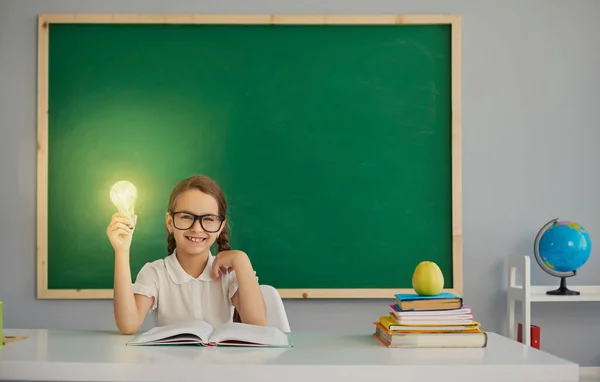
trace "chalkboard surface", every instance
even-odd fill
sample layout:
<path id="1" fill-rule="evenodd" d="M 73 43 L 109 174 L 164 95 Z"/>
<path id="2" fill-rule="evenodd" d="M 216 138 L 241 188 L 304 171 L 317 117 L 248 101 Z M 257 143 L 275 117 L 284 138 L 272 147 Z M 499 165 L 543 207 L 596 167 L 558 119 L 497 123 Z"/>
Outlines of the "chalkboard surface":
<path id="1" fill-rule="evenodd" d="M 112 296 L 114 256 L 104 230 L 116 209 L 109 200 L 110 185 L 125 178 L 135 184 L 140 194 L 136 209 L 139 219 L 131 251 L 132 277 L 147 262 L 167 256 L 164 229 L 169 192 L 178 181 L 195 173 L 210 176 L 220 184 L 228 198 L 231 246 L 248 252 L 261 283 L 276 286 L 284 297 L 390 297 L 396 292 L 411 288 L 412 271 L 421 260 L 436 261 L 445 275 L 445 288 L 461 293 L 460 171 L 459 110 L 456 49 L 457 17 L 447 17 L 448 23 L 427 23 L 426 17 L 417 23 L 307 23 L 226 23 L 205 23 L 115 22 L 55 15 L 40 18 L 40 126 L 38 294 L 40 298 L 108 298 Z"/>

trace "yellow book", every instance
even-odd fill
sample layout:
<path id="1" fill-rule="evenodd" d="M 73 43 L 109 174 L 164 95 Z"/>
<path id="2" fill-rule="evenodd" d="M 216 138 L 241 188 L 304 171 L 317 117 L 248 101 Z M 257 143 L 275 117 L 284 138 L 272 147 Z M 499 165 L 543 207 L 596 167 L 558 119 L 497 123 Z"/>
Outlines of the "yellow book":
<path id="1" fill-rule="evenodd" d="M 407 332 L 434 333 L 459 332 L 478 332 L 480 324 L 474 321 L 469 325 L 399 325 L 389 316 L 380 316 L 379 322 L 377 323 L 391 333 L 403 333 Z"/>

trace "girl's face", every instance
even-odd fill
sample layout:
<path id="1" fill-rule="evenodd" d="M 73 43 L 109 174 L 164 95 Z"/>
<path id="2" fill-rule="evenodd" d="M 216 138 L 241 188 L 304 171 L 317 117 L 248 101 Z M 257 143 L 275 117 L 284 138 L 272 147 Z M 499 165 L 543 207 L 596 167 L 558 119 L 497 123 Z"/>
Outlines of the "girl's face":
<path id="1" fill-rule="evenodd" d="M 174 236 L 178 252 L 182 252 L 188 255 L 198 255 L 207 253 L 227 222 L 220 220 L 217 202 L 215 198 L 196 189 L 191 189 L 184 192 L 177 197 L 174 210 L 167 214 L 166 220 L 167 228 Z"/>

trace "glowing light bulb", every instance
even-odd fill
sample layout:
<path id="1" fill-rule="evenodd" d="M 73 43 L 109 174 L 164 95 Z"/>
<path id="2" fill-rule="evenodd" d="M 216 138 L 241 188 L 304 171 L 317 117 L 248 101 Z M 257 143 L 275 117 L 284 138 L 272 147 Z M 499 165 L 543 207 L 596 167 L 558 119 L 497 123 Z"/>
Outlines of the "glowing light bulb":
<path id="1" fill-rule="evenodd" d="M 116 183 L 111 187 L 110 193 L 110 197 L 113 204 L 118 208 L 119 212 L 125 213 L 133 218 L 134 214 L 134 207 L 137 197 L 137 191 L 135 186 L 130 182 L 122 180 Z"/>

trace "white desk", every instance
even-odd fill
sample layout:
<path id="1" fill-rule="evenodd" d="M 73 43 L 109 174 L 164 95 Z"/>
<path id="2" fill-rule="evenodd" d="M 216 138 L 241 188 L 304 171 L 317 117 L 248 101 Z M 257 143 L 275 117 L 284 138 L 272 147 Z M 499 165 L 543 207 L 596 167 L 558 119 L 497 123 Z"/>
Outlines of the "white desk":
<path id="1" fill-rule="evenodd" d="M 0 351 L 0 380 L 55 381 L 226 381 L 246 382 L 345 381 L 436 381 L 453 382 L 486 381 L 519 382 L 523 381 L 564 382 L 578 381 L 579 370 L 578 365 L 508 339 L 493 333 L 489 333 L 488 347 L 484 349 L 389 349 L 379 344 L 369 333 L 350 334 L 293 333 L 295 347 L 290 349 L 171 347 L 134 347 L 124 345 L 131 337 L 112 332 L 78 331 L 16 330 L 5 329 L 5 335 L 30 335 L 29 339 L 7 345 Z"/>

